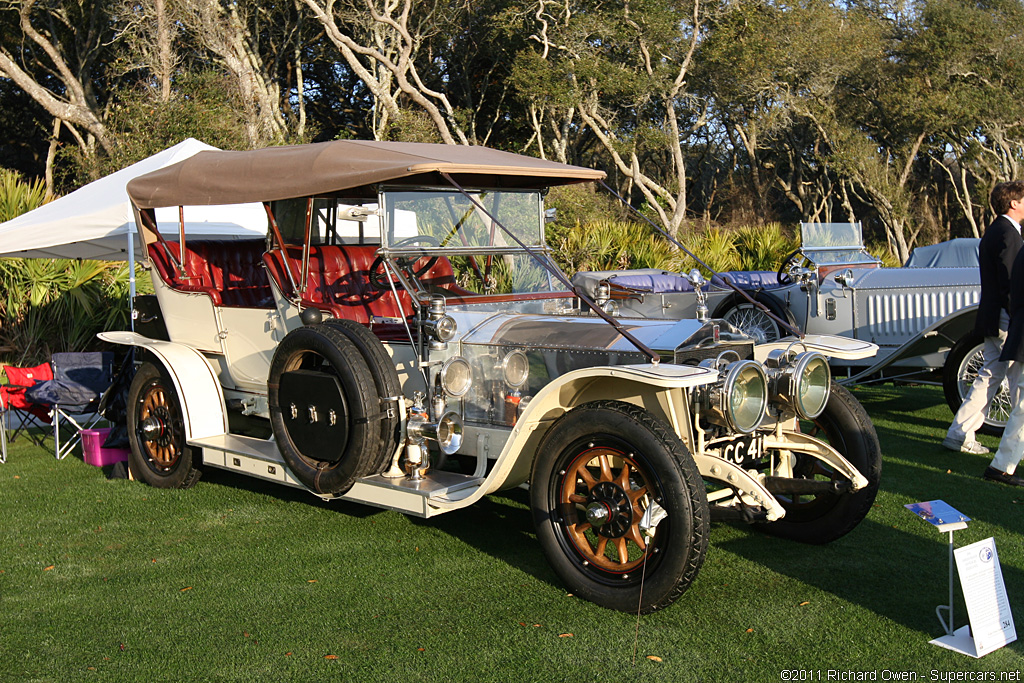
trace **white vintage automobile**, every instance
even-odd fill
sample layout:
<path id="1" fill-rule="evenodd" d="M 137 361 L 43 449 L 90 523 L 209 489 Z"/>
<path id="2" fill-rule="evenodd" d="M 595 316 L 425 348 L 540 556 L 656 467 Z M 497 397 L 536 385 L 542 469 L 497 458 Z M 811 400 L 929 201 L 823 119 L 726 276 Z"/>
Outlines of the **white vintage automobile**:
<path id="1" fill-rule="evenodd" d="M 739 271 L 716 274 L 704 287 L 706 305 L 713 317 L 728 321 L 761 342 L 772 342 L 795 330 L 843 336 L 872 342 L 880 347 L 875 357 L 855 359 L 833 358 L 831 364 L 841 385 L 883 381 L 942 382 L 948 405 L 956 412 L 980 367 L 983 340 L 973 332 L 980 289 L 976 240 L 960 239 L 916 250 L 904 268 L 885 268 L 865 249 L 860 223 L 805 223 L 801 225 L 801 247 L 784 259 L 777 272 Z M 695 316 L 699 302 L 689 277 L 661 270 L 636 270 L 581 272 L 572 281 L 609 311 L 622 318 L 687 318 Z M 1000 434 L 1011 408 L 1005 388 L 990 407 L 983 431 Z"/>
<path id="2" fill-rule="evenodd" d="M 712 519 L 757 523 L 768 532 L 813 543 L 831 542 L 854 528 L 870 509 L 879 484 L 882 454 L 870 419 L 851 393 L 832 382 L 826 357 L 853 360 L 872 356 L 873 343 L 824 335 L 793 336 L 760 346 L 727 323 L 709 319 L 616 321 L 574 290 L 546 253 L 544 195 L 549 186 L 600 180 L 604 173 L 477 147 L 348 141 L 241 152 L 207 151 L 128 183 L 158 303 L 133 332 L 104 332 L 103 340 L 136 347 L 142 356 L 129 393 L 130 469 L 135 477 L 157 487 L 191 487 L 204 467 L 222 468 L 304 489 L 324 499 L 341 499 L 428 517 L 465 508 L 489 493 L 528 484 L 538 538 L 555 572 L 573 593 L 613 609 L 649 612 L 669 605 L 687 589 L 703 563 Z M 269 221 L 266 241 L 206 243 L 185 234 L 190 206 L 263 201 Z M 179 234 L 160 234 L 153 210 L 181 206 Z"/>

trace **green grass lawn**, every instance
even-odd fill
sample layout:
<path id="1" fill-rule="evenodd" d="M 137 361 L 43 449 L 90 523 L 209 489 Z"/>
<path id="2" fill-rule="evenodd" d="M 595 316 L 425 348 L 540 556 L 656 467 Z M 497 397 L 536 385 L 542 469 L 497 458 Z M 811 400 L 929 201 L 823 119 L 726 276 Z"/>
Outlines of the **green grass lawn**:
<path id="1" fill-rule="evenodd" d="M 866 520 L 849 535 L 825 547 L 811 547 L 762 535 L 749 527 L 714 524 L 706 562 L 693 587 L 669 609 L 637 620 L 636 616 L 609 611 L 568 595 L 549 568 L 536 541 L 524 490 L 491 497 L 476 506 L 426 521 L 347 503 L 324 503 L 303 492 L 210 469 L 194 490 L 166 491 L 112 478 L 74 456 L 57 463 L 50 454 L 20 438 L 0 472 L 0 681 L 338 680 L 343 681 L 780 681 L 782 669 L 802 669 L 829 681 L 828 671 L 918 674 L 917 680 L 959 680 L 951 672 L 1015 672 L 1024 669 L 1024 643 L 1014 643 L 977 661 L 928 643 L 943 632 L 933 609 L 947 600 L 947 538 L 903 509 L 906 503 L 941 498 L 974 519 L 955 539 L 958 546 L 994 536 L 1011 605 L 1024 615 L 1024 492 L 980 479 L 990 457 L 949 453 L 939 445 L 951 416 L 937 387 L 882 387 L 855 391 L 875 421 L 885 456 L 881 493 Z M 957 604 L 957 627 L 967 623 L 962 601 Z M 982 435 L 981 441 L 994 450 L 999 440 Z"/>

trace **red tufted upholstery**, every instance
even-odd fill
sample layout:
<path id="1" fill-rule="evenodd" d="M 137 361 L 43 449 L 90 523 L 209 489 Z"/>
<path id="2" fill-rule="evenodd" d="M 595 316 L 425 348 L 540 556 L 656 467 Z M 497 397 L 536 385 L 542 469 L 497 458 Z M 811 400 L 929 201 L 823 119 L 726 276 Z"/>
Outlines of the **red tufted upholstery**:
<path id="1" fill-rule="evenodd" d="M 149 255 L 162 280 L 178 291 L 207 293 L 216 305 L 230 307 L 271 308 L 273 304 L 271 288 L 261 261 L 264 248 L 264 240 L 248 240 L 222 241 L 212 240 L 208 241 L 186 241 L 186 251 L 183 263 L 188 278 L 184 278 L 168 256 L 164 247 L 155 243 L 149 245 Z M 168 246 L 176 259 L 179 254 L 178 243 L 169 241 Z"/>
<path id="2" fill-rule="evenodd" d="M 310 248 L 309 277 L 301 296 L 304 304 L 329 311 L 333 316 L 367 324 L 374 318 L 404 318 L 412 312 L 410 293 L 398 288 L 398 300 L 390 290 L 380 291 L 370 284 L 370 269 L 376 257 L 376 246 L 323 246 Z M 442 257 L 421 279 L 439 287 L 454 283 L 452 267 L 447 258 Z M 271 274 L 286 292 L 291 292 L 290 281 L 284 269 L 279 249 L 264 255 L 264 262 Z M 300 271 L 301 250 L 296 247 L 288 247 L 293 276 Z"/>

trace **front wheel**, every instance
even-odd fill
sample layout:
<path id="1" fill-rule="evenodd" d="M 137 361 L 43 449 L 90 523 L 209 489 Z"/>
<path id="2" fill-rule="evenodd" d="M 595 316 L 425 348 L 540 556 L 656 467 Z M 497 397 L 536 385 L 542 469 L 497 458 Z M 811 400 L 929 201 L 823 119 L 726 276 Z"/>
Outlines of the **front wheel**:
<path id="1" fill-rule="evenodd" d="M 127 417 L 130 447 L 129 468 L 134 478 L 158 488 L 189 488 L 200 479 L 200 470 L 195 468 L 193 448 L 187 447 L 181 402 L 173 383 L 165 371 L 147 361 L 139 367 L 129 390 Z"/>
<path id="2" fill-rule="evenodd" d="M 984 337 L 972 331 L 957 341 L 947 356 L 943 370 L 943 388 L 947 403 L 954 414 L 958 411 L 971 388 L 983 364 Z M 1004 377 L 999 390 L 986 412 L 984 422 L 978 431 L 989 435 L 1001 436 L 1012 408 L 1008 385 Z"/>
<path id="3" fill-rule="evenodd" d="M 612 401 L 601 401 L 582 405 L 558 419 L 540 445 L 531 480 L 531 504 L 540 543 L 553 569 L 573 593 L 602 606 L 620 611 L 649 613 L 667 606 L 677 599 L 694 580 L 703 561 L 708 542 L 709 512 L 703 484 L 691 455 L 676 435 L 648 412 L 634 405 Z M 642 521 L 648 511 L 654 523 Z"/>
<path id="4" fill-rule="evenodd" d="M 782 337 L 793 333 L 781 324 L 780 320 L 788 324 L 791 328 L 796 329 L 796 325 L 791 313 L 775 296 L 762 292 L 750 292 L 755 301 L 762 304 L 770 311 L 771 315 L 738 293 L 731 295 L 717 307 L 713 317 L 723 319 L 754 339 L 758 345 L 776 341 Z"/>
<path id="5" fill-rule="evenodd" d="M 781 520 L 764 524 L 764 529 L 771 534 L 807 543 L 824 544 L 839 538 L 849 532 L 861 522 L 871 508 L 879 487 L 882 462 L 881 448 L 871 419 L 859 401 L 845 388 L 833 381 L 825 410 L 812 422 L 801 425 L 810 435 L 826 442 L 850 462 L 869 482 L 867 486 L 855 492 L 836 493 L 776 495 L 787 513 Z M 834 481 L 844 478 L 825 463 L 808 455 L 796 453 L 793 477 L 826 481 Z"/>

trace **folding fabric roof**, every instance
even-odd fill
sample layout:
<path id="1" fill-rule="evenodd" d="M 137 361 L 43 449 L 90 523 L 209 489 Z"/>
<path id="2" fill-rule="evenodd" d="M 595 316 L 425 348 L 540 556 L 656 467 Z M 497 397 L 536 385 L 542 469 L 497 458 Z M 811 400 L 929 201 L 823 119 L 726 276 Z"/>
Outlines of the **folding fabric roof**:
<path id="1" fill-rule="evenodd" d="M 229 204 L 276 200 L 343 192 L 386 182 L 415 178 L 415 183 L 447 185 L 440 174 L 447 173 L 468 184 L 513 188 L 541 187 L 604 179 L 604 172 L 477 146 L 343 140 L 303 145 L 274 147 L 250 151 L 204 151 L 174 165 L 153 172 L 129 182 L 128 193 L 140 209 L 174 206 Z"/>

